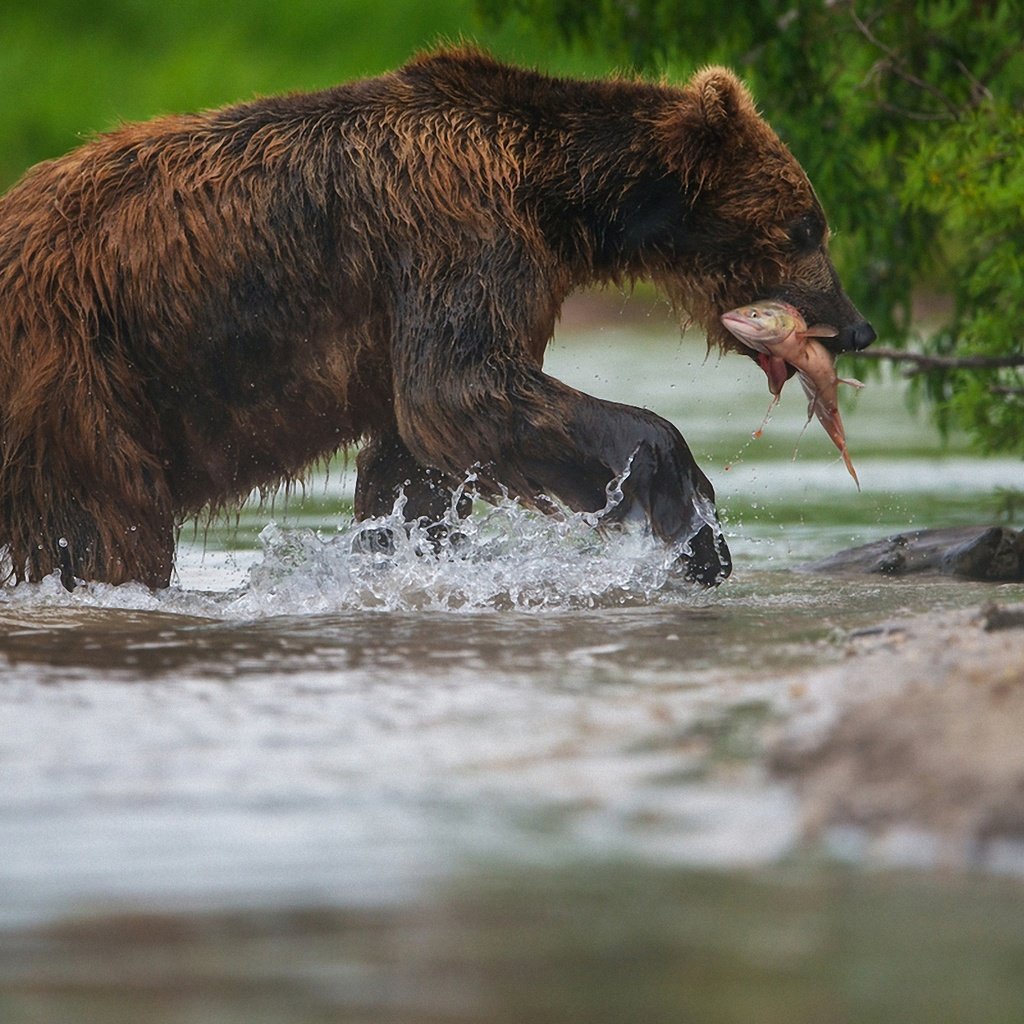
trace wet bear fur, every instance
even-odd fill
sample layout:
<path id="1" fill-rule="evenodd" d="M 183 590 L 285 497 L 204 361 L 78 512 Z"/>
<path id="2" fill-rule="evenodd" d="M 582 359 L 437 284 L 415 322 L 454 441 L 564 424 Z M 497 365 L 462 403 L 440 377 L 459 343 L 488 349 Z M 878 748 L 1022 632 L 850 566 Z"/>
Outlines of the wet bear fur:
<path id="1" fill-rule="evenodd" d="M 452 488 L 474 466 L 484 495 L 505 490 L 543 508 L 554 497 L 574 509 L 600 510 L 608 482 L 630 465 L 624 499 L 611 518 L 642 515 L 665 542 L 682 543 L 692 577 L 711 584 L 729 573 L 728 551 L 714 528 L 713 490 L 675 427 L 649 412 L 591 398 L 544 374 L 541 362 L 565 296 L 586 284 L 651 279 L 720 346 L 738 347 L 717 322 L 722 311 L 766 294 L 785 298 L 812 321 L 840 327 L 839 347 L 859 346 L 870 329 L 845 295 L 828 258 L 826 219 L 804 171 L 757 112 L 745 88 L 724 68 L 703 69 L 683 89 L 628 80 L 577 82 L 506 66 L 475 50 L 459 49 L 423 55 L 391 74 L 319 92 L 263 99 L 214 111 L 125 125 L 31 170 L 0 201 L 0 535 L 8 578 L 38 580 L 59 569 L 67 586 L 76 578 L 166 586 L 172 575 L 176 529 L 196 513 L 238 505 L 250 492 L 297 479 L 315 462 L 360 441 L 355 513 L 361 518 L 388 512 L 404 488 L 407 516 L 440 517 Z"/>

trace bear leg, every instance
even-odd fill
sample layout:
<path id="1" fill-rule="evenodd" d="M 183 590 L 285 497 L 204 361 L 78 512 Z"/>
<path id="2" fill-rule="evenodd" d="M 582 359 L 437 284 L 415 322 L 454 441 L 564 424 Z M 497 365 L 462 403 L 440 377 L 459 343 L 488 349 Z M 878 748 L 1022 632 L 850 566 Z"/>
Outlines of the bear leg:
<path id="1" fill-rule="evenodd" d="M 357 520 L 390 515 L 400 494 L 404 496 L 403 516 L 407 522 L 417 522 L 426 527 L 428 538 L 436 548 L 448 534 L 450 526 L 445 522 L 452 505 L 454 487 L 450 478 L 441 471 L 418 463 L 395 430 L 373 437 L 362 449 L 357 457 L 357 478 L 354 503 L 354 513 Z M 355 539 L 359 550 L 389 553 L 394 548 L 387 530 L 371 531 L 365 530 Z M 465 518 L 471 513 L 472 497 L 464 493 L 458 497 L 455 510 L 459 518 Z"/>
<path id="2" fill-rule="evenodd" d="M 104 582 L 117 585 L 136 580 L 154 589 L 168 587 L 174 563 L 175 531 L 171 515 L 154 509 L 135 517 L 129 522 L 111 511 L 96 518 L 86 509 L 75 507 L 50 521 L 44 535 L 38 537 L 23 562 L 27 567 L 27 578 L 35 582 L 59 569 L 63 586 L 70 591 L 75 588 L 77 580 Z"/>
<path id="3" fill-rule="evenodd" d="M 507 492 L 544 511 L 554 511 L 552 497 L 576 511 L 600 513 L 605 524 L 645 518 L 653 534 L 668 544 L 678 545 L 681 568 L 687 577 L 705 586 L 715 586 L 731 573 L 731 558 L 716 515 L 714 490 L 674 425 L 648 411 L 588 396 L 525 364 L 516 370 L 516 394 L 510 396 L 496 384 L 489 402 L 475 400 L 468 410 L 462 398 L 466 389 L 443 381 L 427 393 L 421 384 L 399 395 L 406 440 L 422 461 L 445 465 L 451 480 L 462 467 L 478 466 L 478 490 L 487 498 Z M 609 487 L 615 480 L 618 493 L 610 504 Z"/>

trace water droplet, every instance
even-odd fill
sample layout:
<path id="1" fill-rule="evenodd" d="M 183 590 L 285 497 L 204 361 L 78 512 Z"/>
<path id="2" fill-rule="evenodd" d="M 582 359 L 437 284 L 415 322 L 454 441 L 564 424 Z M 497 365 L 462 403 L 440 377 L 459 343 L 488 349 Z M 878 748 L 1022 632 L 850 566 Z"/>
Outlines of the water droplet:
<path id="1" fill-rule="evenodd" d="M 68 542 L 66 538 L 62 537 L 58 539 L 58 547 L 67 549 L 68 545 Z"/>

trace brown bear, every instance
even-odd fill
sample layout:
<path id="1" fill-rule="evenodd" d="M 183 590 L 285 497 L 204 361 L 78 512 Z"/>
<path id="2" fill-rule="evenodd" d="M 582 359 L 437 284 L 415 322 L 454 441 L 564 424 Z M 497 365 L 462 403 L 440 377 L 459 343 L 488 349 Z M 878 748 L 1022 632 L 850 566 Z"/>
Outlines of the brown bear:
<path id="1" fill-rule="evenodd" d="M 297 478 L 314 462 L 362 439 L 354 508 L 359 519 L 387 512 L 404 488 L 406 517 L 439 519 L 469 468 L 485 496 L 504 490 L 541 508 L 602 509 L 608 483 L 629 467 L 622 500 L 608 519 L 645 516 L 654 535 L 678 546 L 690 577 L 710 585 L 729 573 L 729 556 L 715 521 L 713 489 L 674 426 L 647 411 L 594 399 L 542 373 L 543 355 L 565 296 L 585 284 L 652 279 L 720 345 L 741 348 L 718 323 L 719 313 L 758 297 L 776 296 L 839 330 L 838 349 L 863 347 L 875 334 L 844 293 L 826 251 L 827 221 L 806 176 L 729 70 L 709 67 L 681 88 L 625 80 L 574 81 L 507 66 L 470 48 L 421 55 L 394 73 L 329 89 L 123 126 L 31 171 L 0 200 L 0 535 L 8 578 L 37 580 L 59 569 L 63 578 L 168 585 L 177 529 L 185 519 Z"/>

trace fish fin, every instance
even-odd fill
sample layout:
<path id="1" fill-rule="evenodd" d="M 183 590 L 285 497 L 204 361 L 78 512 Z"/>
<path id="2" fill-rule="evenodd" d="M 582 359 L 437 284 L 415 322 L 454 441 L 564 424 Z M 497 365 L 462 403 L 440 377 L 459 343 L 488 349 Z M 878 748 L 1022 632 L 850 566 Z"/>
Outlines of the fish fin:
<path id="1" fill-rule="evenodd" d="M 752 439 L 760 439 L 767 425 L 771 418 L 772 413 L 779 400 L 780 396 L 776 394 L 772 398 L 761 424 L 759 428 L 752 433 Z"/>
<path id="2" fill-rule="evenodd" d="M 758 358 L 758 362 L 767 377 L 770 393 L 777 398 L 781 393 L 782 389 L 792 373 L 790 366 L 782 359 L 769 353 L 761 353 Z"/>
<path id="3" fill-rule="evenodd" d="M 795 443 L 792 457 L 792 461 L 796 461 L 799 454 L 799 448 L 804 436 L 813 416 L 809 413 L 808 419 L 807 419 L 802 427 Z"/>
<path id="4" fill-rule="evenodd" d="M 844 443 L 840 451 L 845 465 L 849 473 L 855 482 L 858 492 L 862 491 L 857 473 Z"/>
<path id="5" fill-rule="evenodd" d="M 842 378 L 837 378 L 838 383 L 846 384 L 860 390 L 865 386 L 864 383 L 857 379 L 853 378 Z"/>
<path id="6" fill-rule="evenodd" d="M 815 324 L 797 333 L 803 337 L 829 338 L 838 336 L 838 330 L 830 325 L 822 324 Z"/>
<path id="7" fill-rule="evenodd" d="M 808 402 L 808 420 L 814 415 L 818 400 L 818 393 L 817 389 L 809 377 L 804 373 L 798 371 L 798 376 L 803 390 Z"/>

